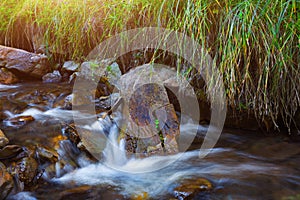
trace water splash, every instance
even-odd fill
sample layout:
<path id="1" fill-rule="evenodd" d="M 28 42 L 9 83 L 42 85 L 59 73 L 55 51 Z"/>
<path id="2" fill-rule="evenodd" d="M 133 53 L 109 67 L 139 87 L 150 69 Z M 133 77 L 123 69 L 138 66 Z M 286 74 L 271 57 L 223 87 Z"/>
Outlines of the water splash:
<path id="1" fill-rule="evenodd" d="M 0 91 L 9 89 L 13 88 L 17 88 L 19 86 L 15 85 L 8 85 L 0 84 Z"/>
<path id="2" fill-rule="evenodd" d="M 62 177 L 53 179 L 54 182 L 61 184 L 67 184 L 72 182 L 81 185 L 111 185 L 120 188 L 120 193 L 126 196 L 138 195 L 145 192 L 151 197 L 156 197 L 162 194 L 166 194 L 176 187 L 181 180 L 191 177 L 195 178 L 200 177 L 205 177 L 220 176 L 225 177 L 238 178 L 243 174 L 254 174 L 258 171 L 262 174 L 267 174 L 271 171 L 278 173 L 279 169 L 270 164 L 255 162 L 248 160 L 239 164 L 234 163 L 230 160 L 222 162 L 208 159 L 206 160 L 199 158 L 199 150 L 183 152 L 175 155 L 161 156 L 153 156 L 141 159 L 133 158 L 127 158 L 123 139 L 118 143 L 118 128 L 113 124 L 108 138 L 106 147 L 103 153 L 104 157 L 103 161 L 96 164 L 91 164 L 66 174 Z M 236 156 L 240 153 L 228 148 L 214 148 L 210 154 L 210 157 L 230 158 L 232 155 Z M 191 127 L 190 123 L 182 124 L 182 134 L 199 127 Z M 205 127 L 201 127 L 201 130 L 205 130 Z M 160 166 L 167 166 L 163 168 Z"/>
<path id="3" fill-rule="evenodd" d="M 118 144 L 118 135 L 119 137 L 118 127 L 115 125 L 112 126 L 108 139 L 106 147 L 104 150 L 103 154 L 105 159 L 104 164 L 105 162 L 105 165 L 115 168 L 121 166 L 123 166 L 127 161 L 125 146 L 125 140 L 123 139 L 122 138 Z"/>

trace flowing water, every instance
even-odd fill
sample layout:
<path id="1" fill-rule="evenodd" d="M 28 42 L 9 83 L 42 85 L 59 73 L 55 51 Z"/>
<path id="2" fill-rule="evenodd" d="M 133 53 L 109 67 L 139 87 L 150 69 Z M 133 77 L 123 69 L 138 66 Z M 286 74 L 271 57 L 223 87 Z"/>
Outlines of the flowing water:
<path id="1" fill-rule="evenodd" d="M 90 130 L 99 130 L 107 139 L 106 145 L 103 152 L 103 158 L 98 162 L 91 161 L 85 154 L 81 152 L 65 138 L 60 137 L 64 134 L 64 124 L 70 123 L 74 115 L 84 118 L 91 118 L 90 114 L 72 110 L 62 109 L 66 105 L 64 100 L 71 92 L 71 88 L 67 85 L 42 85 L 33 83 L 13 86 L 6 86 L 0 85 L 0 96 L 3 111 L 0 115 L 2 122 L 0 127 L 6 134 L 12 144 L 26 145 L 41 144 L 56 149 L 61 158 L 65 163 L 63 167 L 56 163 L 52 171 L 46 169 L 41 182 L 37 187 L 17 192 L 11 195 L 8 199 L 147 199 L 182 199 L 183 197 L 176 194 L 178 186 L 187 187 L 203 177 L 212 184 L 211 190 L 198 191 L 187 199 L 300 199 L 300 152 L 299 143 L 284 135 L 276 134 L 267 137 L 261 133 L 225 128 L 215 148 L 205 158 L 199 159 L 199 150 L 207 129 L 205 126 L 191 124 L 188 119 L 180 126 L 181 135 L 187 135 L 197 130 L 197 135 L 188 151 L 168 156 L 155 156 L 139 159 L 126 156 L 125 141 L 118 139 L 119 132 L 115 123 L 105 120 L 92 121 L 83 128 Z M 35 120 L 26 124 L 13 124 L 10 119 L 21 116 L 32 116 Z M 52 165 L 44 166 L 49 169 Z"/>

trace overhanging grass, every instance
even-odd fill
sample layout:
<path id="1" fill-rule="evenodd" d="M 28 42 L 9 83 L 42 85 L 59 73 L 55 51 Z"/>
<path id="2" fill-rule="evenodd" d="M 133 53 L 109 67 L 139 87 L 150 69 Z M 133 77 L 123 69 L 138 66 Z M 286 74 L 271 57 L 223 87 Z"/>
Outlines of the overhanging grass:
<path id="1" fill-rule="evenodd" d="M 235 108 L 247 109 L 254 112 L 260 121 L 271 120 L 275 123 L 280 116 L 289 128 L 291 124 L 293 116 L 300 104 L 300 96 L 299 35 L 300 23 L 298 14 L 300 1 L 292 0 L 285 1 L 277 0 L 268 0 L 264 1 L 254 0 L 227 0 L 223 1 L 213 0 L 129 0 L 125 1 L 113 0 L 17 0 L 1 0 L 0 5 L 0 43 L 33 51 L 37 50 L 40 44 L 44 44 L 46 50 L 54 53 L 60 57 L 78 60 L 82 60 L 93 47 L 104 39 L 118 32 L 136 27 L 159 26 L 181 31 L 187 34 L 197 41 L 208 50 L 222 73 L 229 105 Z"/>

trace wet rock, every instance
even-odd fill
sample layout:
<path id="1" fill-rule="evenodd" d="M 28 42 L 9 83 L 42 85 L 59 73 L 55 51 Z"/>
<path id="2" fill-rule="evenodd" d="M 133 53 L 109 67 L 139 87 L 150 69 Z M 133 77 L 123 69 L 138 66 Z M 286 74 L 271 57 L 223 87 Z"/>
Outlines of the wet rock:
<path id="1" fill-rule="evenodd" d="M 212 189 L 212 183 L 208 180 L 204 178 L 200 178 L 196 179 L 187 179 L 182 181 L 179 186 L 174 189 L 174 196 L 178 199 L 183 200 L 192 199 L 198 194 L 196 193 L 207 191 Z"/>
<path id="2" fill-rule="evenodd" d="M 0 194 L 0 199 L 5 199 L 13 189 L 14 185 L 13 179 L 11 175 L 10 175 L 6 169 L 6 166 L 2 163 L 0 162 Z"/>
<path id="3" fill-rule="evenodd" d="M 120 97 L 119 93 L 112 93 L 111 95 L 107 96 L 102 96 L 96 100 L 95 105 L 96 113 L 100 113 L 105 112 L 111 109 L 111 106 L 115 104 L 118 100 Z"/>
<path id="4" fill-rule="evenodd" d="M 179 135 L 179 122 L 172 104 L 170 104 L 166 90 L 164 87 L 155 83 L 161 83 L 166 78 L 175 77 L 176 72 L 163 68 L 153 68 L 149 65 L 144 65 L 130 71 L 126 74 L 122 76 L 118 84 L 121 96 L 126 101 L 122 107 L 123 118 L 128 120 L 119 125 L 123 132 L 138 140 L 136 147 L 135 152 L 148 155 L 155 154 L 170 154 L 178 152 L 178 145 L 176 139 Z M 151 76 L 152 73 L 156 73 L 160 76 Z M 128 146 L 135 146 L 134 144 Z"/>
<path id="5" fill-rule="evenodd" d="M 68 61 L 64 63 L 62 67 L 62 71 L 71 72 L 71 73 L 74 72 L 78 71 L 79 69 L 80 64 L 73 61 Z"/>
<path id="6" fill-rule="evenodd" d="M 0 160 L 3 160 L 13 158 L 17 156 L 22 152 L 23 152 L 23 148 L 21 146 L 17 145 L 7 145 L 1 149 L 0 150 Z"/>
<path id="7" fill-rule="evenodd" d="M 109 95 L 113 92 L 114 88 L 110 84 L 106 77 L 100 77 L 97 83 L 91 82 L 93 81 L 85 80 L 81 79 L 81 80 L 73 91 L 72 106 L 75 109 L 84 110 L 85 112 L 88 111 L 94 110 L 94 107 L 95 108 L 93 104 L 97 104 L 99 98 L 108 96 Z M 85 88 L 94 88 L 88 90 Z"/>
<path id="8" fill-rule="evenodd" d="M 96 133 L 96 135 L 93 131 L 84 129 L 79 127 L 75 128 L 74 124 L 68 126 L 65 131 L 65 134 L 72 143 L 75 144 L 78 149 L 87 153 L 91 158 L 93 160 L 101 158 L 101 154 L 106 146 L 106 137 L 104 134 Z"/>
<path id="9" fill-rule="evenodd" d="M 20 127 L 25 125 L 35 120 L 32 116 L 28 115 L 29 116 L 21 116 L 10 118 L 6 120 L 3 121 L 6 123 L 6 125 L 11 126 Z"/>
<path id="10" fill-rule="evenodd" d="M 41 173 L 38 169 L 38 164 L 36 160 L 34 158 L 30 157 L 25 157 L 19 162 L 18 163 L 16 167 L 16 172 L 18 175 L 19 180 L 22 182 L 24 182 L 25 185 L 28 185 L 35 184 L 37 180 L 41 177 L 42 174 Z"/>
<path id="11" fill-rule="evenodd" d="M 24 74 L 32 76 L 38 78 L 40 78 L 46 74 L 50 71 L 49 62 L 47 56 L 39 54 L 32 53 L 19 49 L 3 46 L 0 45 L 0 67 L 4 67 L 10 70 L 14 70 L 19 72 L 20 74 Z"/>
<path id="12" fill-rule="evenodd" d="M 37 145 L 35 152 L 36 156 L 39 160 L 40 161 L 41 161 L 45 160 L 50 162 L 53 163 L 57 162 L 58 160 L 59 155 L 58 154 L 54 149 L 51 149 L 47 147 L 41 145 Z"/>
<path id="13" fill-rule="evenodd" d="M 48 177 L 60 177 L 64 175 L 66 173 L 70 172 L 74 170 L 79 166 L 77 162 L 77 159 L 81 152 L 76 147 L 71 141 L 67 140 L 64 140 L 59 143 L 58 153 L 59 155 L 59 161 L 53 165 L 55 165 L 56 166 L 51 165 L 45 169 L 48 175 Z"/>
<path id="14" fill-rule="evenodd" d="M 11 72 L 5 68 L 1 68 L 0 71 L 0 83 L 7 84 L 11 84 L 16 83 L 18 82 L 18 78 Z"/>
<path id="15" fill-rule="evenodd" d="M 1 129 L 0 130 L 0 149 L 7 145 L 9 142 L 8 138 L 7 138 Z"/>
<path id="16" fill-rule="evenodd" d="M 151 76 L 152 72 L 149 65 L 145 65 L 131 71 L 128 73 L 122 76 L 116 85 L 120 91 L 121 99 L 125 99 L 125 103 L 119 103 L 123 106 L 118 106 L 123 116 L 124 121 L 120 122 L 118 125 L 122 133 L 119 139 L 125 138 L 127 142 L 126 146 L 129 154 L 136 153 L 142 157 L 157 154 L 161 155 L 177 153 L 178 151 L 178 145 L 176 140 L 179 135 L 179 122 L 172 104 L 170 104 L 167 93 L 164 87 L 155 83 L 164 78 L 176 77 L 176 73 L 175 70 L 171 71 L 167 69 L 163 69 L 158 72 L 159 77 Z M 92 155 L 98 155 L 105 146 L 105 139 L 102 134 L 93 133 L 92 131 L 83 130 L 78 131 L 80 140 Z M 74 91 L 73 108 L 85 104 L 89 106 L 91 101 L 89 98 L 91 95 L 91 91 Z M 79 82 L 82 84 L 82 88 L 87 88 L 83 82 Z M 107 78 L 105 77 L 101 77 L 100 80 Z M 90 84 L 88 80 L 86 84 Z M 84 110 L 88 110 L 87 106 Z"/>
<path id="17" fill-rule="evenodd" d="M 26 109 L 31 108 L 35 108 L 41 111 L 44 111 L 54 107 L 56 107 L 57 103 L 59 107 L 63 105 L 64 98 L 72 92 L 71 86 L 64 83 L 56 84 L 50 84 L 46 84 L 32 85 L 25 85 L 15 92 L 9 95 L 8 96 L 3 106 L 3 109 L 8 110 L 13 113 L 22 113 Z M 13 107 L 19 107 L 18 110 L 13 110 L 12 111 Z M 59 101 L 63 101 L 60 104 Z"/>
<path id="18" fill-rule="evenodd" d="M 63 109 L 71 110 L 72 108 L 72 104 L 73 94 L 70 94 L 62 98 L 58 99 L 57 98 L 53 106 L 55 108 L 59 107 Z"/>
<path id="19" fill-rule="evenodd" d="M 114 88 L 109 81 L 109 79 L 105 77 L 101 77 L 99 80 L 95 93 L 95 98 L 99 98 L 103 96 L 107 96 L 111 94 L 113 92 Z"/>
<path id="20" fill-rule="evenodd" d="M 58 70 L 54 70 L 52 73 L 48 73 L 42 77 L 43 82 L 46 83 L 57 83 L 61 82 L 62 78 L 62 77 L 59 71 Z"/>

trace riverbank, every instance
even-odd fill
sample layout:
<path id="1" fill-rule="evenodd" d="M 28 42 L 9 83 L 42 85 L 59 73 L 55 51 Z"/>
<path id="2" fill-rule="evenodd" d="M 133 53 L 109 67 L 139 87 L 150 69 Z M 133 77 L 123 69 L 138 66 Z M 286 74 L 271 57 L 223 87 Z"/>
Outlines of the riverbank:
<path id="1" fill-rule="evenodd" d="M 42 1 L 24 0 L 16 2 L 6 0 L 1 2 L 0 17 L 2 21 L 0 28 L 0 44 L 20 48 L 32 52 L 46 54 L 52 63 L 52 72 L 56 63 L 62 65 L 64 61 L 73 60 L 77 62 L 85 61 L 85 56 L 98 44 L 116 33 L 139 27 L 158 26 L 185 33 L 205 47 L 217 65 L 222 74 L 229 108 L 253 115 L 262 126 L 283 130 L 287 127 L 292 129 L 297 125 L 294 120 L 298 118 L 300 100 L 299 95 L 300 88 L 299 75 L 300 71 L 299 60 L 299 20 L 297 16 L 298 2 L 293 0 L 285 2 L 279 1 L 252 1 L 228 0 L 223 2 L 215 1 L 157 1 L 140 0 L 123 3 L 116 1 L 101 1 L 91 0 L 80 2 L 73 0 L 56 1 L 56 2 L 46 0 Z M 121 67 L 127 68 L 134 63 L 142 64 L 161 59 L 161 57 L 142 50 L 138 52 L 134 52 L 119 59 Z M 171 63 L 176 63 L 177 58 L 172 57 Z M 170 61 L 166 63 L 170 65 Z"/>

